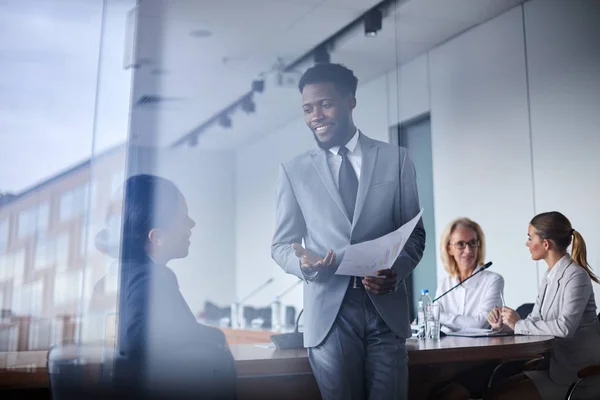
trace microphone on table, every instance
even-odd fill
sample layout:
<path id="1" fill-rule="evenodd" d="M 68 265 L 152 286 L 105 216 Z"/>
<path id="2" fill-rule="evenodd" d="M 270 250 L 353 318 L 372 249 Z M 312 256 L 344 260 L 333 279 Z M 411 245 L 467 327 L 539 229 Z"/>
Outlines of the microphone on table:
<path id="1" fill-rule="evenodd" d="M 302 280 L 298 280 L 298 281 L 289 287 L 281 293 L 274 298 L 276 299 L 272 302 L 278 301 L 292 290 L 297 286 L 303 282 L 305 282 Z"/>
<path id="2" fill-rule="evenodd" d="M 284 324 L 281 321 L 281 298 L 287 294 L 301 283 L 305 281 L 299 279 L 298 281 L 289 287 L 277 296 L 274 301 L 270 304 L 271 308 L 271 328 L 275 331 L 280 331 Z M 299 316 L 301 315 L 302 311 L 301 311 L 297 319 L 296 318 L 295 331 L 291 334 L 284 334 L 283 339 L 280 339 L 279 342 L 284 341 L 288 338 L 288 341 L 291 340 L 291 343 L 297 343 L 299 340 L 301 345 L 304 339 L 301 333 L 299 338 L 297 337 L 291 339 L 289 337 L 298 336 L 298 328 Z M 293 322 L 295 312 L 295 308 L 292 307 L 293 313 L 291 316 Z"/>
<path id="3" fill-rule="evenodd" d="M 245 303 L 245 302 L 256 294 L 261 291 L 267 286 L 272 283 L 274 279 L 272 277 L 265 282 L 259 286 L 251 292 L 238 303 L 242 304 Z"/>
<path id="4" fill-rule="evenodd" d="M 432 300 L 432 303 L 435 302 L 450 292 L 463 284 L 470 279 L 475 276 L 479 273 L 489 268 L 492 264 L 492 262 L 487 262 L 489 263 L 484 264 L 482 268 L 478 271 L 467 278 L 463 281 L 459 283 L 442 294 L 436 298 Z"/>
<path id="5" fill-rule="evenodd" d="M 303 332 L 299 332 L 299 321 L 304 309 L 302 309 L 299 314 L 296 320 L 294 332 L 279 334 L 271 335 L 270 338 L 275 345 L 279 349 L 295 349 L 304 348 L 303 336 Z"/>
<path id="6" fill-rule="evenodd" d="M 231 305 L 230 312 L 231 327 L 235 329 L 244 328 L 246 325 L 246 315 L 244 303 L 249 299 L 261 291 L 267 286 L 272 283 L 274 279 L 272 277 L 256 288 L 247 295 L 241 300 L 237 300 Z"/>

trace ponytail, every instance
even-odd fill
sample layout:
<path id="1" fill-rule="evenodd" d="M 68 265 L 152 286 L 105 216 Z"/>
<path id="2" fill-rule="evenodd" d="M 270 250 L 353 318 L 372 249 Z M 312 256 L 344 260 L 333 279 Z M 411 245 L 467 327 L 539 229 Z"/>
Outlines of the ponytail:
<path id="1" fill-rule="evenodd" d="M 572 259 L 585 270 L 593 281 L 600 284 L 600 279 L 595 275 L 587 261 L 587 257 L 586 244 L 581 234 L 573 229 L 572 232 L 573 237 L 572 248 Z"/>
<path id="2" fill-rule="evenodd" d="M 551 240 L 559 250 L 564 251 L 572 244 L 572 251 L 571 258 L 586 271 L 593 281 L 600 284 L 600 280 L 593 272 L 587 260 L 586 244 L 580 233 L 573 229 L 569 220 L 559 212 L 553 211 L 536 215 L 530 223 L 542 239 Z"/>

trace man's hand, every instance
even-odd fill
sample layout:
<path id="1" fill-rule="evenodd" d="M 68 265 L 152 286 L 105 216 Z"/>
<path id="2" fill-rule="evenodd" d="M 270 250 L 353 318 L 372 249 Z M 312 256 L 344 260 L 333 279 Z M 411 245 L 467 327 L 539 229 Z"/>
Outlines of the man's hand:
<path id="1" fill-rule="evenodd" d="M 397 274 L 391 269 L 377 271 L 377 277 L 364 277 L 362 282 L 366 290 L 373 294 L 377 295 L 381 295 L 393 293 L 396 289 L 396 278 Z"/>
<path id="2" fill-rule="evenodd" d="M 514 330 L 516 322 L 517 322 L 521 319 L 520 318 L 519 314 L 515 311 L 508 307 L 503 307 L 501 311 L 502 323 L 508 326 L 513 330 Z"/>
<path id="3" fill-rule="evenodd" d="M 323 267 L 329 267 L 335 265 L 336 256 L 333 250 L 329 250 L 324 258 L 319 257 L 310 251 L 306 249 L 301 245 L 297 243 L 293 243 L 292 247 L 296 254 L 296 255 L 300 260 L 301 268 L 305 269 L 309 275 L 313 273 Z"/>
<path id="4" fill-rule="evenodd" d="M 487 320 L 494 331 L 498 331 L 502 329 L 503 325 L 501 314 L 501 308 L 500 308 L 496 306 L 488 313 L 487 318 Z"/>

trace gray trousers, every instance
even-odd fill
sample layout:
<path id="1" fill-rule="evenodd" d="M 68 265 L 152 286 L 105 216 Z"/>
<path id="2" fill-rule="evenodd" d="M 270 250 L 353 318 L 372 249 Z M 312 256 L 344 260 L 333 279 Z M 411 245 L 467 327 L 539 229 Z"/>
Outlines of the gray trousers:
<path id="1" fill-rule="evenodd" d="M 334 325 L 323 342 L 318 346 L 308 349 L 309 361 L 320 390 L 323 400 L 367 400 L 406 400 L 408 396 L 408 360 L 405 339 L 397 336 L 390 330 L 378 313 L 364 289 L 348 289 Z"/>

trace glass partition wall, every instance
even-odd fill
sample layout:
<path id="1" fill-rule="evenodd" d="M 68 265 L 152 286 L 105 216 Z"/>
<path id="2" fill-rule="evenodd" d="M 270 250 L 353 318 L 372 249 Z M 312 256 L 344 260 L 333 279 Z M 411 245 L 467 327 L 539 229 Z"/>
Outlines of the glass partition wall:
<path id="1" fill-rule="evenodd" d="M 114 344 L 118 324 L 119 256 L 122 249 L 122 189 L 125 178 L 146 173 L 172 180 L 184 196 L 193 221 L 188 254 L 168 262 L 183 297 L 199 322 L 220 327 L 231 341 L 267 341 L 272 332 L 292 329 L 303 306 L 303 283 L 283 271 L 271 258 L 279 165 L 318 146 L 304 118 L 298 79 L 315 63 L 340 63 L 351 69 L 359 80 L 353 119 L 361 133 L 375 140 L 406 146 L 415 162 L 427 236 L 425 257 L 403 283 L 412 288 L 411 308 L 421 288 L 436 293 L 436 283 L 447 274 L 442 263 L 440 237 L 449 221 L 467 216 L 480 224 L 486 236 L 486 258 L 505 279 L 505 302 L 515 307 L 534 301 L 545 266 L 535 264 L 524 246 L 528 222 L 535 213 L 552 210 L 563 211 L 587 240 L 590 265 L 599 264 L 599 209 L 591 199 L 600 191 L 599 131 L 600 56 L 595 38 L 600 37 L 594 18 L 600 11 L 594 1 L 374 1 L 313 1 L 293 2 L 266 0 L 217 2 L 138 0 L 73 1 L 61 0 L 4 2 L 2 17 L 1 101 L 0 192 L 0 297 L 3 318 L 1 352 L 42 350 L 65 339 Z M 245 330 L 259 334 L 246 340 L 232 330 L 231 304 L 241 304 Z M 169 210 L 155 209 L 156 217 Z M 275 307 L 280 321 L 272 320 Z"/>

